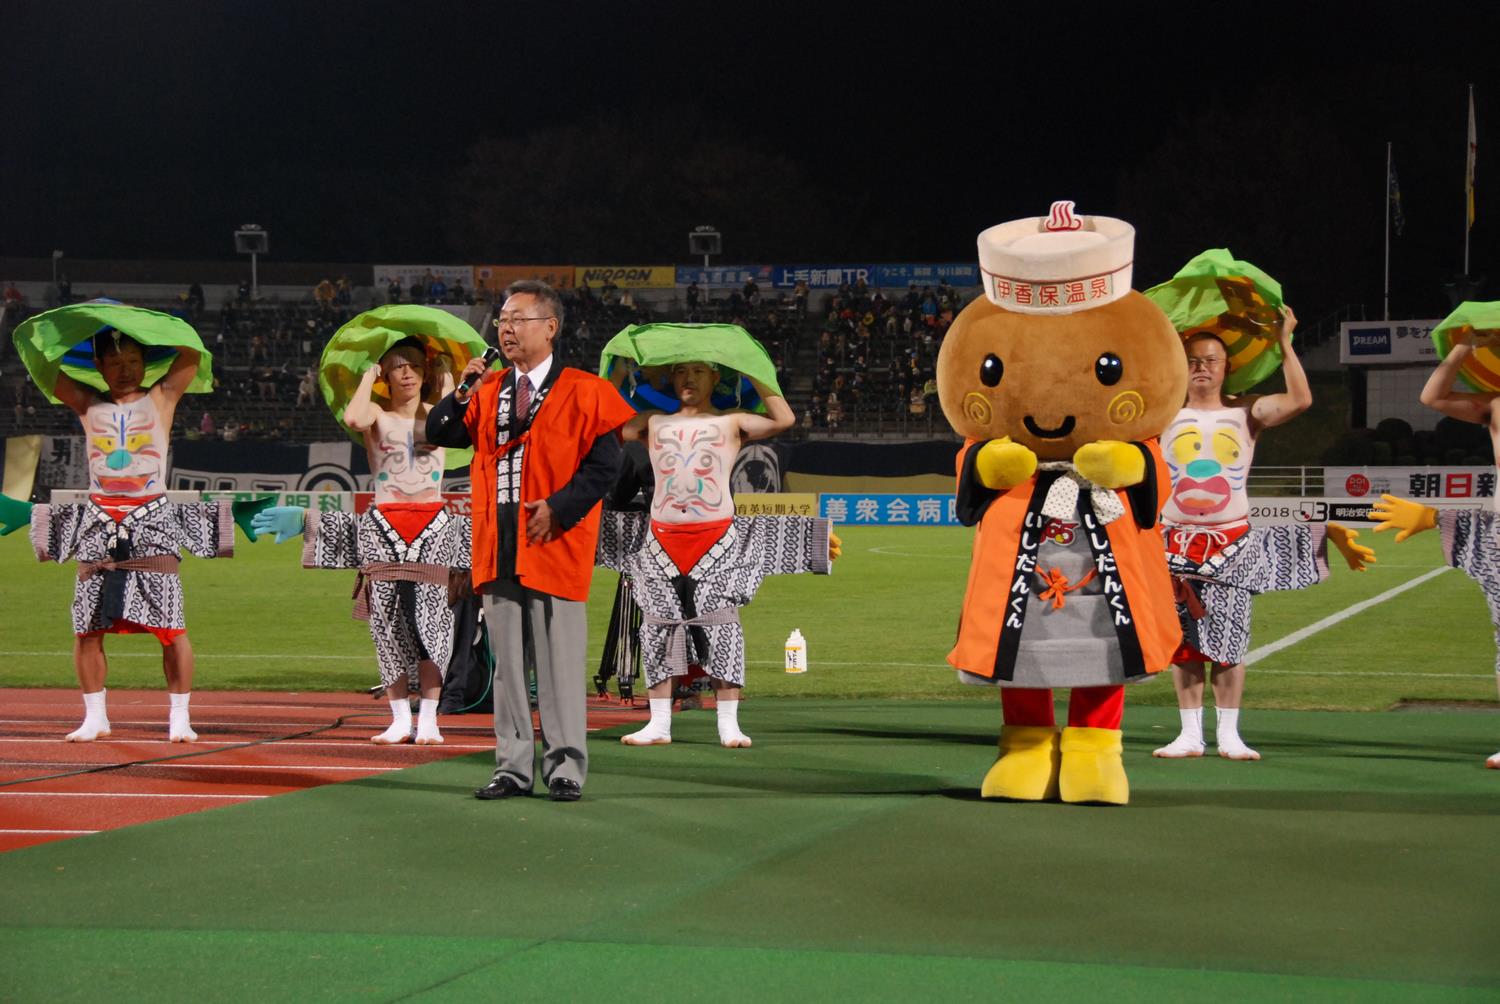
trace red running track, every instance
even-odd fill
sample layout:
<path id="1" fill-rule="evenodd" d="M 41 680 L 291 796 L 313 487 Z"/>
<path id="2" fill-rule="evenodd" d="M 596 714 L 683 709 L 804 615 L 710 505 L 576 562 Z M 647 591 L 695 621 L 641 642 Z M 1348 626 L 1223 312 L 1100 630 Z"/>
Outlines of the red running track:
<path id="1" fill-rule="evenodd" d="M 195 692 L 191 709 L 198 742 L 178 745 L 166 741 L 168 702 L 164 691 L 109 690 L 110 737 L 87 743 L 68 743 L 62 738 L 82 721 L 82 702 L 76 690 L 0 689 L 0 826 L 0 852 L 396 770 L 494 748 L 491 715 L 444 715 L 438 720 L 446 742 L 439 746 L 378 746 L 368 740 L 390 723 L 387 705 L 362 696 L 323 693 Z M 644 720 L 646 710 L 589 697 L 589 731 Z"/>

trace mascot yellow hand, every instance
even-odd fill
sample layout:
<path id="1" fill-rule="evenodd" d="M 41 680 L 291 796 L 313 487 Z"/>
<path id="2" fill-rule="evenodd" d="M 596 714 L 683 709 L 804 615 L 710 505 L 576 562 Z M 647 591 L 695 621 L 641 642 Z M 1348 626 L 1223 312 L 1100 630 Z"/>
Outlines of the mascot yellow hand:
<path id="1" fill-rule="evenodd" d="M 1074 454 L 1073 463 L 1079 474 L 1094 484 L 1107 489 L 1125 488 L 1143 482 L 1146 473 L 1145 458 L 1141 450 L 1131 444 L 1118 441 L 1102 440 L 1084 444 Z"/>
<path id="2" fill-rule="evenodd" d="M 1380 524 L 1374 529 L 1377 534 L 1393 528 L 1400 530 L 1395 539 L 1399 544 L 1412 535 L 1436 527 L 1436 510 L 1417 502 L 1403 499 L 1384 493 L 1371 509 L 1370 518 Z"/>
<path id="3" fill-rule="evenodd" d="M 1377 560 L 1373 548 L 1354 542 L 1360 533 L 1335 523 L 1327 523 L 1327 536 L 1344 558 L 1349 568 L 1356 572 L 1365 570 L 1367 563 L 1373 563 Z"/>
<path id="4" fill-rule="evenodd" d="M 830 531 L 828 548 L 830 561 L 836 560 L 841 556 L 842 550 L 842 543 L 840 538 L 835 534 Z"/>
<path id="5" fill-rule="evenodd" d="M 1038 462 L 1036 454 L 1028 448 L 1005 437 L 987 442 L 981 447 L 976 463 L 976 472 L 980 481 L 985 487 L 996 490 L 1007 490 L 1027 481 L 1035 474 Z"/>

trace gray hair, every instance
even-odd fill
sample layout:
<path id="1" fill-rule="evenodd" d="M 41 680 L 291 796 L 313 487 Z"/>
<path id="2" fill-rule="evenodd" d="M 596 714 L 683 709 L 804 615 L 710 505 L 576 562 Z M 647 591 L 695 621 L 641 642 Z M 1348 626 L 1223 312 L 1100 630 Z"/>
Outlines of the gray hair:
<path id="1" fill-rule="evenodd" d="M 534 279 L 524 279 L 511 282 L 504 291 L 505 298 L 518 294 L 528 294 L 543 302 L 557 319 L 560 333 L 565 321 L 565 314 L 562 299 L 555 289 L 545 282 Z"/>

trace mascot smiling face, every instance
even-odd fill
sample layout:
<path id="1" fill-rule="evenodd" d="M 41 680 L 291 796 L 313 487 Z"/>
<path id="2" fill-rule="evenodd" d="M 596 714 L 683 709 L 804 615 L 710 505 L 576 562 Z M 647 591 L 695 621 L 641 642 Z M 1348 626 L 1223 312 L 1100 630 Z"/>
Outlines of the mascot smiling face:
<path id="1" fill-rule="evenodd" d="M 1161 310 L 1136 291 L 1109 303 L 1071 314 L 1024 314 L 999 306 L 982 296 L 963 309 L 945 338 L 936 368 L 941 406 L 952 427 L 967 439 L 982 441 L 1006 437 L 1029 448 L 1042 460 L 1070 460 L 1080 446 L 1097 441 L 1141 441 L 1160 434 L 1180 409 L 1185 398 L 1187 378 L 1180 339 Z"/>

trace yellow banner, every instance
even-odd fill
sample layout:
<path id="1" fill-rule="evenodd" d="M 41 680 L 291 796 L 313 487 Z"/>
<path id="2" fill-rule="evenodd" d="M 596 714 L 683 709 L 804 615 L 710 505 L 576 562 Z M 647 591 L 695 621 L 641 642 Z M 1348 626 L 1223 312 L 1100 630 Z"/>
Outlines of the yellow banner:
<path id="1" fill-rule="evenodd" d="M 532 279 L 541 280 L 555 289 L 566 289 L 573 285 L 575 270 L 574 265 L 478 265 L 473 268 L 475 289 L 487 289 L 494 293 L 502 292 L 511 282 Z"/>
<path id="2" fill-rule="evenodd" d="M 735 496 L 735 515 L 740 516 L 781 516 L 788 515 L 817 517 L 818 513 L 818 498 L 816 494 L 804 493 L 746 493 Z"/>
<path id="3" fill-rule="evenodd" d="M 596 290 L 610 280 L 620 288 L 674 288 L 676 283 L 676 267 L 671 265 L 651 266 L 597 266 L 582 266 L 575 268 L 574 286 L 581 286 L 586 283 Z"/>

